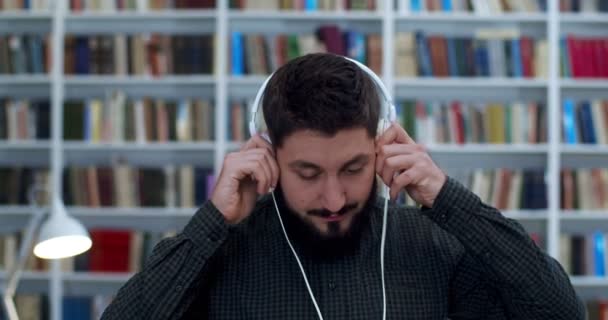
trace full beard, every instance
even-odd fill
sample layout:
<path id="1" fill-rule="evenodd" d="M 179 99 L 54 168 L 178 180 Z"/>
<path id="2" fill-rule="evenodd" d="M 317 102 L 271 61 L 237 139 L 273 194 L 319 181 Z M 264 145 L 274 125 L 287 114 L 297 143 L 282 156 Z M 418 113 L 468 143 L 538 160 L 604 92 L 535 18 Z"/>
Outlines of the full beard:
<path id="1" fill-rule="evenodd" d="M 327 222 L 327 232 L 323 233 L 310 221 L 304 219 L 291 209 L 285 200 L 280 186 L 276 189 L 275 194 L 280 211 L 288 236 L 297 246 L 304 253 L 314 257 L 328 258 L 351 254 L 355 253 L 359 247 L 364 229 L 369 226 L 370 214 L 372 208 L 377 198 L 377 187 L 375 179 L 369 196 L 360 210 L 353 215 L 352 220 L 346 231 L 340 231 L 340 222 Z M 328 216 L 329 212 L 326 210 L 310 210 L 306 215 Z M 344 206 L 342 210 L 351 215 L 352 208 L 358 207 L 357 203 L 349 203 Z"/>

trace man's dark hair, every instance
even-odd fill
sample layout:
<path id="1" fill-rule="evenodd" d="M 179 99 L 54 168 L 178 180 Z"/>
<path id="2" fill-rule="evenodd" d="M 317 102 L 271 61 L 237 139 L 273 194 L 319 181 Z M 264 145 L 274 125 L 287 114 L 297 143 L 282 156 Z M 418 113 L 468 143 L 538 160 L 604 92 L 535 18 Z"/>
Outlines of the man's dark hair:
<path id="1" fill-rule="evenodd" d="M 271 140 L 275 147 L 281 147 L 283 142 L 286 137 L 298 130 L 307 129 L 318 131 L 329 136 L 333 136 L 340 130 L 361 127 L 366 129 L 370 137 L 375 137 L 378 123 L 380 103 L 376 87 L 372 79 L 354 63 L 338 55 L 327 53 L 314 53 L 293 59 L 281 67 L 274 73 L 265 90 L 263 100 L 263 112 Z"/>

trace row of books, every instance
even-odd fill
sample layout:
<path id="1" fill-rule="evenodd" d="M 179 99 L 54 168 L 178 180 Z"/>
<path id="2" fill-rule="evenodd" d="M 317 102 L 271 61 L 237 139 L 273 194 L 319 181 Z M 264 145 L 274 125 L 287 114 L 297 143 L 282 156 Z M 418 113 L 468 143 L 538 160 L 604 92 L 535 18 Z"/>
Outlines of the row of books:
<path id="1" fill-rule="evenodd" d="M 577 169 L 561 169 L 561 200 L 562 208 L 568 210 L 573 210 L 578 209 L 583 210 L 608 209 L 608 169 L 604 168 L 581 168 Z"/>
<path id="2" fill-rule="evenodd" d="M 561 12 L 608 12 L 608 0 L 559 0 L 559 8 Z"/>
<path id="3" fill-rule="evenodd" d="M 73 12 L 92 11 L 119 11 L 130 10 L 145 11 L 149 10 L 153 11 L 171 9 L 206 9 L 215 8 L 216 5 L 215 0 L 70 0 L 70 8 Z"/>
<path id="4" fill-rule="evenodd" d="M 313 11 L 344 10 L 376 10 L 376 0 L 230 0 L 229 5 L 230 9 L 251 10 L 296 10 Z"/>
<path id="5" fill-rule="evenodd" d="M 34 101 L 24 100 L 0 99 L 0 140 L 24 140 L 47 139 L 50 137 L 50 106 L 48 101 Z"/>
<path id="6" fill-rule="evenodd" d="M 230 69 L 233 75 L 255 74 L 260 75 L 268 74 L 295 57 L 315 52 L 330 52 L 350 57 L 364 63 L 377 73 L 381 73 L 382 61 L 382 37 L 378 34 L 366 34 L 353 30 L 341 30 L 337 25 L 323 25 L 318 28 L 314 34 L 284 34 L 268 35 L 245 33 L 238 31 L 232 32 L 230 46 L 231 50 Z"/>
<path id="7" fill-rule="evenodd" d="M 51 7 L 52 0 L 0 0 L 0 11 L 10 11 L 21 10 L 42 11 L 48 11 Z"/>
<path id="8" fill-rule="evenodd" d="M 545 12 L 547 9 L 547 0 L 404 0 L 403 4 L 405 12 L 473 12 L 479 14 L 499 14 L 507 12 Z"/>
<path id="9" fill-rule="evenodd" d="M 543 102 L 481 103 L 474 103 L 457 101 L 445 102 L 436 101 L 432 102 L 409 100 L 396 103 L 396 108 L 399 121 L 410 135 L 419 143 L 426 145 L 443 144 L 485 143 L 498 144 L 534 144 L 547 142 L 547 125 L 546 108 Z"/>
<path id="10" fill-rule="evenodd" d="M 163 167 L 146 167 L 138 168 L 119 162 L 106 167 L 90 166 L 75 166 L 67 167 L 63 174 L 63 197 L 66 205 L 90 207 L 172 207 L 193 208 L 199 206 L 210 196 L 214 183 L 214 175 L 212 169 L 190 165 L 173 165 L 169 164 Z M 13 167 L 0 167 L 0 205 L 28 205 L 30 201 L 27 197 L 28 191 L 34 184 L 49 185 L 49 171 L 45 168 Z"/>
<path id="11" fill-rule="evenodd" d="M 451 176 L 460 182 L 479 197 L 485 203 L 501 210 L 540 209 L 547 209 L 547 196 L 545 178 L 545 172 L 540 169 L 519 170 L 507 169 L 496 169 L 492 170 L 484 169 L 478 169 L 474 170 L 465 170 Z M 409 205 L 413 205 L 416 203 L 403 191 L 399 196 L 397 202 Z"/>
<path id="12" fill-rule="evenodd" d="M 588 320 L 604 320 L 608 319 L 608 298 L 604 297 L 604 298 L 600 300 L 596 299 L 586 301 L 587 317 Z"/>
<path id="13" fill-rule="evenodd" d="M 14 34 L 12 35 L 0 35 L 0 74 L 40 74 L 49 72 L 51 62 L 50 47 L 50 39 L 44 35 Z"/>
<path id="14" fill-rule="evenodd" d="M 438 34 L 426 34 L 422 31 L 410 32 L 398 32 L 395 41 L 396 55 L 395 60 L 398 76 L 449 77 L 488 77 L 543 78 L 547 77 L 547 53 L 548 47 L 546 39 L 535 39 L 529 36 L 521 35 L 514 29 L 479 29 L 473 37 L 449 37 Z"/>
<path id="15" fill-rule="evenodd" d="M 569 78 L 608 78 L 608 37 L 595 37 L 568 35 L 560 39 L 560 67 L 562 77 Z"/>
<path id="16" fill-rule="evenodd" d="M 585 144 L 608 144 L 608 100 L 592 100 L 576 101 L 573 99 L 565 98 L 563 102 L 562 127 L 562 139 L 565 143 L 570 144 L 584 143 Z"/>
<path id="17" fill-rule="evenodd" d="M 213 188 L 214 178 L 213 170 L 191 165 L 167 165 L 161 168 L 155 168 L 145 167 L 139 168 L 120 163 L 111 167 L 88 166 L 84 167 L 68 167 L 64 173 L 64 198 L 66 205 L 93 207 L 174 207 L 193 208 L 201 205 L 210 195 Z"/>
<path id="18" fill-rule="evenodd" d="M 172 100 L 147 98 L 137 99 L 127 99 L 123 93 L 115 92 L 106 99 L 95 99 L 67 101 L 64 110 L 64 140 L 82 140 L 93 143 L 106 142 L 135 142 L 139 143 L 152 142 L 172 142 L 213 141 L 215 136 L 215 109 L 212 101 L 203 99 L 186 99 Z"/>
<path id="19" fill-rule="evenodd" d="M 560 260 L 562 265 L 567 273 L 574 276 L 596 276 L 603 277 L 607 275 L 608 261 L 608 234 L 600 232 L 595 232 L 590 234 L 564 234 L 560 235 Z"/>
<path id="20" fill-rule="evenodd" d="M 130 35 L 117 34 L 115 35 L 80 36 L 67 35 L 65 41 L 65 64 L 64 68 L 66 74 L 86 74 L 145 75 L 158 76 L 168 74 L 212 74 L 214 67 L 214 42 L 215 36 L 211 34 L 187 35 L 141 34 Z"/>

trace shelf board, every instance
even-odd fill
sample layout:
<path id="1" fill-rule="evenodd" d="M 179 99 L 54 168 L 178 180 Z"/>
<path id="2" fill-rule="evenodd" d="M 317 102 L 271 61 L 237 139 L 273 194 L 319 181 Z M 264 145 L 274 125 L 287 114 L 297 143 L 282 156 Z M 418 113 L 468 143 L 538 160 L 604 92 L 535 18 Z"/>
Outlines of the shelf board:
<path id="1" fill-rule="evenodd" d="M 38 11 L 13 10 L 14 11 L 0 11 L 0 33 L 27 33 L 46 34 L 50 32 L 52 17 L 52 12 L 42 10 Z"/>
<path id="2" fill-rule="evenodd" d="M 583 168 L 606 167 L 606 158 L 608 155 L 608 146 L 604 145 L 580 144 L 561 144 L 560 150 L 562 167 L 569 168 Z"/>
<path id="3" fill-rule="evenodd" d="M 608 232 L 608 210 L 561 210 L 560 216 L 561 226 L 561 231 L 565 233 L 588 233 L 591 231 L 601 231 Z"/>
<path id="4" fill-rule="evenodd" d="M 0 140 L 0 165 L 7 166 L 11 166 L 17 164 L 37 167 L 48 166 L 50 158 L 50 141 L 29 140 L 25 141 L 13 140 L 15 141 L 7 140 Z"/>
<path id="5" fill-rule="evenodd" d="M 571 276 L 570 279 L 572 284 L 577 292 L 581 298 L 585 300 L 592 299 L 596 299 L 599 297 L 606 297 L 606 292 L 608 292 L 608 277 L 582 276 Z"/>
<path id="6" fill-rule="evenodd" d="M 547 20 L 547 15 L 543 13 L 508 13 L 496 15 L 484 15 L 472 13 L 460 12 L 452 12 L 448 13 L 442 12 L 414 12 L 407 14 L 400 14 L 396 15 L 397 22 L 405 21 L 428 22 L 453 22 L 476 23 L 491 23 L 502 22 L 525 23 L 545 23 Z"/>
<path id="7" fill-rule="evenodd" d="M 77 76 L 69 75 L 65 77 L 66 96 L 69 98 L 75 98 L 102 97 L 113 91 L 120 90 L 133 97 L 141 97 L 145 96 L 160 97 L 210 97 L 215 95 L 215 77 L 212 75 L 186 75 L 180 76 L 174 75 L 155 78 L 150 76 L 125 76 L 103 75 L 95 75 Z"/>
<path id="8" fill-rule="evenodd" d="M 137 11 L 118 11 L 112 12 L 108 11 L 72 13 L 66 16 L 66 32 L 74 34 L 107 33 L 110 32 L 114 33 L 119 32 L 133 33 L 150 32 L 195 33 L 211 33 L 215 31 L 217 11 L 212 9 L 194 10 L 170 10 L 148 11 L 139 12 Z"/>
<path id="9" fill-rule="evenodd" d="M 100 295 L 113 295 L 127 282 L 133 274 L 129 273 L 115 273 L 85 272 L 69 272 L 60 274 L 64 285 L 63 289 L 65 295 L 87 296 Z M 17 293 L 48 293 L 50 286 L 50 273 L 45 271 L 24 271 L 17 289 Z M 0 271 L 0 282 L 6 281 L 6 275 L 5 271 Z"/>
<path id="10" fill-rule="evenodd" d="M 608 14 L 604 13 L 559 13 L 560 22 L 564 23 L 573 24 L 594 24 L 598 23 L 607 24 L 608 22 Z"/>
<path id="11" fill-rule="evenodd" d="M 45 96 L 48 100 L 50 93 L 50 86 L 51 84 L 49 75 L 44 74 L 20 74 L 16 75 L 0 75 L 0 96 L 7 96 L 19 98 L 22 97 L 44 98 Z"/>
<path id="12" fill-rule="evenodd" d="M 229 19 L 240 21 L 249 20 L 255 20 L 259 22 L 261 20 L 285 20 L 308 21 L 328 21 L 332 22 L 339 21 L 374 21 L 381 22 L 383 18 L 380 12 L 370 11 L 363 11 L 359 12 L 355 11 L 318 11 L 284 10 L 230 10 L 228 14 Z"/>
<path id="13" fill-rule="evenodd" d="M 608 89 L 608 79 L 603 79 L 581 78 L 572 79 L 570 78 L 560 78 L 560 84 L 561 88 L 566 89 Z"/>
<path id="14" fill-rule="evenodd" d="M 181 230 L 188 222 L 196 212 L 198 208 L 173 208 L 159 207 L 153 208 L 149 207 L 125 208 L 112 207 L 104 208 L 99 208 L 77 207 L 71 206 L 67 208 L 68 212 L 84 224 L 88 228 L 111 228 L 159 232 L 165 232 L 171 230 Z"/>
<path id="15" fill-rule="evenodd" d="M 165 232 L 171 230 L 181 230 L 196 212 L 198 208 L 142 207 L 131 208 L 111 207 L 94 208 L 75 206 L 68 206 L 67 211 L 85 225 L 86 228 L 104 228 L 123 229 L 156 232 Z M 0 226 L 0 234 L 5 234 L 15 232 L 24 229 L 32 214 L 30 207 L 25 205 L 0 205 L 0 220 L 4 222 Z"/>
<path id="16" fill-rule="evenodd" d="M 397 77 L 395 81 L 395 85 L 401 87 L 428 87 L 443 88 L 447 87 L 462 88 L 545 88 L 547 85 L 547 81 L 543 79 L 502 78 L 482 77 L 455 77 L 437 78 L 425 77 L 409 78 Z"/>
<path id="17" fill-rule="evenodd" d="M 91 143 L 83 142 L 69 141 L 64 143 L 64 154 L 67 165 L 110 165 L 120 160 L 133 165 L 161 167 L 167 164 L 191 164 L 212 167 L 214 159 L 215 142 L 170 143 L 123 143 L 119 144 L 105 143 Z"/>
<path id="18" fill-rule="evenodd" d="M 546 144 L 532 145 L 490 145 L 481 144 L 451 145 L 444 144 L 440 145 L 429 145 L 427 148 L 430 155 L 439 166 L 449 171 L 453 170 L 474 169 L 484 169 L 503 168 L 522 169 L 541 168 L 546 165 L 547 152 L 548 148 Z"/>
<path id="19" fill-rule="evenodd" d="M 436 144 L 428 145 L 427 148 L 430 152 L 437 153 L 462 153 L 467 154 L 471 153 L 508 154 L 529 154 L 534 155 L 547 153 L 549 147 L 545 144 L 486 144 L 469 143 L 465 144 Z"/>

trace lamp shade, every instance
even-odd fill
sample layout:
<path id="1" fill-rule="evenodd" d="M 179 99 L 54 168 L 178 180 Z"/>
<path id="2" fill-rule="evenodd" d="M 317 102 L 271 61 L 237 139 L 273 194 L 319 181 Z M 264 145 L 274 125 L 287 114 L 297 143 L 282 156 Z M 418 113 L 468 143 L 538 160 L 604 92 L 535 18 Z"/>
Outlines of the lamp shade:
<path id="1" fill-rule="evenodd" d="M 81 223 L 68 215 L 63 204 L 60 200 L 54 200 L 53 205 L 54 211 L 44 223 L 40 229 L 38 240 L 34 248 L 34 253 L 37 257 L 45 259 L 59 259 L 74 256 L 82 253 L 90 249 L 92 245 L 91 239 L 87 231 Z"/>

